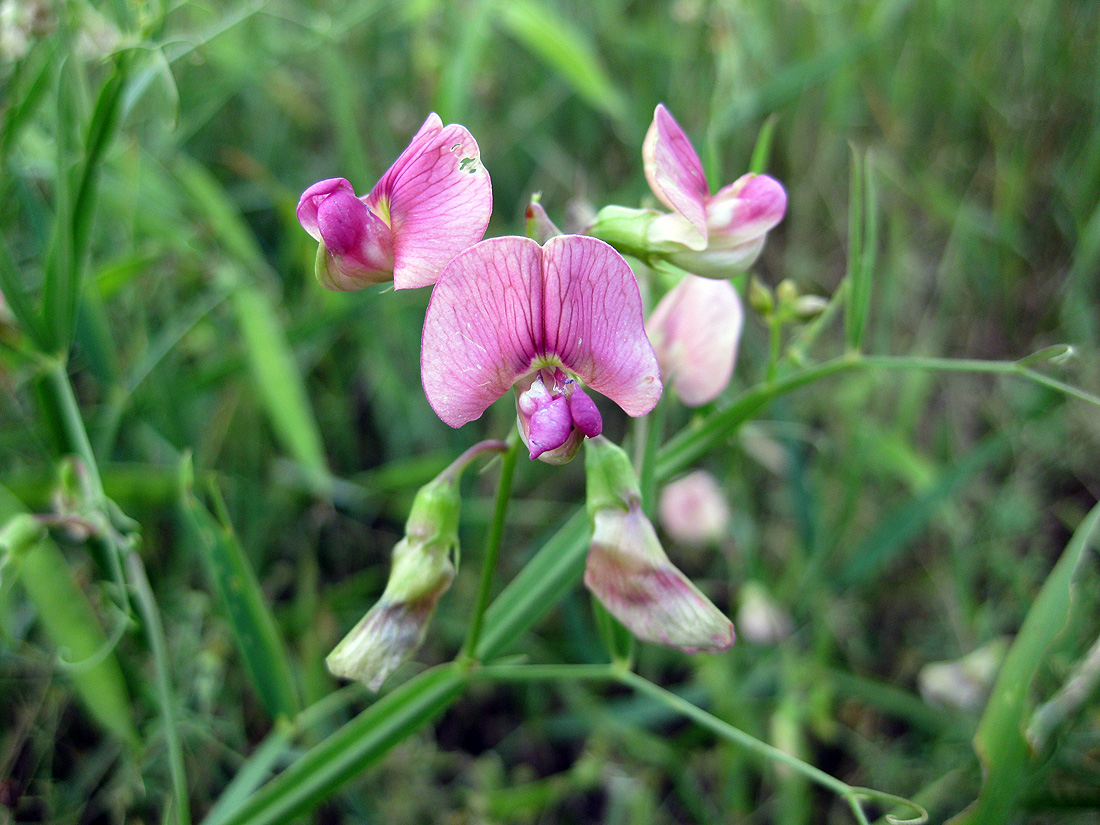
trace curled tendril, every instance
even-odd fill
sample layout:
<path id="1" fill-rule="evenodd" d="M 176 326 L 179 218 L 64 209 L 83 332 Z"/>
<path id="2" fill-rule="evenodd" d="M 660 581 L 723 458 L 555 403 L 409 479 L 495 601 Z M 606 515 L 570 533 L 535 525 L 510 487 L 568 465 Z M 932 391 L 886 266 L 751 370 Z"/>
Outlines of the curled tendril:
<path id="1" fill-rule="evenodd" d="M 108 600 L 105 605 L 116 614 L 113 621 L 110 633 L 98 650 L 82 660 L 69 659 L 70 649 L 62 647 L 57 651 L 57 663 L 60 668 L 74 675 L 83 674 L 95 668 L 110 655 L 117 646 L 125 632 L 135 623 L 133 617 L 127 613 L 113 601 Z"/>
<path id="2" fill-rule="evenodd" d="M 861 801 L 869 801 L 907 808 L 910 815 L 905 817 L 888 814 L 884 818 L 891 825 L 922 825 L 929 821 L 929 813 L 924 807 L 913 801 L 903 797 L 874 789 L 862 787 L 851 787 L 850 792 L 850 801 L 857 807 Z"/>

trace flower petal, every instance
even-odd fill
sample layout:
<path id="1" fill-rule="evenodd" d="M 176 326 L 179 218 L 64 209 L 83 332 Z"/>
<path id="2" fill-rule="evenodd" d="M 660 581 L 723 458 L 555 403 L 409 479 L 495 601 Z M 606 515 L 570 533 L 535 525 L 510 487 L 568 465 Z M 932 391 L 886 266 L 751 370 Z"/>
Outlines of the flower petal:
<path id="1" fill-rule="evenodd" d="M 710 235 L 710 249 L 724 249 L 737 247 L 759 238 L 779 223 L 785 214 L 787 201 L 785 189 L 779 182 L 769 176 L 750 173 L 721 189 L 707 204 L 707 218 Z"/>
<path id="2" fill-rule="evenodd" d="M 652 190 L 661 203 L 683 216 L 695 231 L 687 245 L 693 249 L 704 249 L 707 244 L 708 234 L 705 205 L 709 192 L 700 160 L 687 136 L 663 104 L 658 104 L 643 143 L 642 151 L 645 174 Z"/>
<path id="3" fill-rule="evenodd" d="M 645 326 L 658 358 L 664 379 L 670 382 L 683 404 L 693 407 L 708 403 L 718 396 L 728 384 L 734 367 L 743 323 L 743 310 L 739 296 L 729 281 L 709 279 L 688 275 L 661 299 Z"/>
<path id="4" fill-rule="evenodd" d="M 442 269 L 456 254 L 482 239 L 492 211 L 491 179 L 481 162 L 478 145 L 468 130 L 457 124 L 443 126 L 439 117 L 432 113 L 410 144 L 370 193 L 366 202 L 376 213 L 388 218 L 393 234 L 394 260 L 394 287 L 398 289 L 426 286 L 436 282 Z"/>
<path id="5" fill-rule="evenodd" d="M 318 224 L 318 210 L 321 204 L 331 195 L 338 192 L 354 195 L 353 188 L 348 180 L 341 178 L 332 178 L 317 182 L 306 189 L 301 196 L 296 211 L 299 221 L 305 230 L 318 242 L 322 242 L 321 230 Z"/>
<path id="6" fill-rule="evenodd" d="M 592 389 L 610 398 L 632 417 L 648 413 L 656 404 L 662 389 L 656 358 L 645 334 L 640 294 L 637 282 L 628 264 L 612 247 L 594 238 L 576 235 L 552 237 L 543 249 L 545 279 L 543 304 L 545 337 L 540 354 L 555 354 Z"/>
<path id="7" fill-rule="evenodd" d="M 615 507 L 598 510 L 594 516 L 594 534 L 587 558 L 584 582 L 602 605 L 639 639 L 662 644 L 690 652 L 718 652 L 728 649 L 734 642 L 734 625 L 669 560 L 661 547 L 652 525 L 636 505 L 625 511 Z"/>
<path id="8" fill-rule="evenodd" d="M 423 386 L 430 405 L 445 423 L 455 428 L 480 417 L 487 407 L 509 390 L 517 378 L 529 372 L 544 339 L 543 319 L 542 250 L 535 241 L 513 235 L 485 240 L 461 252 L 445 267 L 432 293 L 423 328 L 421 360 Z"/>

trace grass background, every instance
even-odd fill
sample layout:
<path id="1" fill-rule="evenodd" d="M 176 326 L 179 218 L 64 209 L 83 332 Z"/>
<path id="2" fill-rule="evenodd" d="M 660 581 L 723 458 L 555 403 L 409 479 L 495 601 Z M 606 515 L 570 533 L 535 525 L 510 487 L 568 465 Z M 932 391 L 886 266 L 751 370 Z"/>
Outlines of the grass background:
<path id="1" fill-rule="evenodd" d="M 657 102 L 665 102 L 696 143 L 713 189 L 742 174 L 768 117 L 775 134 L 766 170 L 786 184 L 791 203 L 754 272 L 771 286 L 788 277 L 805 293 L 831 296 L 847 271 L 850 159 L 865 152 L 878 195 L 879 240 L 865 349 L 873 353 L 1014 360 L 1053 344 L 1073 344 L 1076 358 L 1040 369 L 1094 392 L 1100 387 L 1096 278 L 1100 255 L 1100 20 L 1095 2 L 678 2 L 526 0 L 133 4 L 15 3 L 33 12 L 25 51 L 6 45 L 0 68 L 3 245 L 30 301 L 50 309 L 54 226 L 99 93 L 121 48 L 132 61 L 99 172 L 73 329 L 69 370 L 108 494 L 141 526 L 143 556 L 165 623 L 172 690 L 194 815 L 203 815 L 273 724 L 244 667 L 180 505 L 177 477 L 188 455 L 205 502 L 210 478 L 272 610 L 306 706 L 333 691 L 322 657 L 378 595 L 414 489 L 480 436 L 503 437 L 514 414 L 507 399 L 460 432 L 442 425 L 424 401 L 418 374 L 419 331 L 428 292 L 325 294 L 311 278 L 314 245 L 293 218 L 298 194 L 316 179 L 344 175 L 365 193 L 431 110 L 472 130 L 494 183 L 493 234 L 522 232 L 522 209 L 533 192 L 564 227 L 595 206 L 645 202 L 639 145 Z M 742 581 L 756 579 L 794 616 L 795 635 L 773 647 L 744 644 L 717 658 L 642 649 L 639 669 L 735 724 L 850 782 L 918 797 L 940 822 L 976 797 L 982 777 L 971 743 L 980 714 L 929 705 L 916 692 L 919 669 L 1017 631 L 1047 575 L 1099 491 L 1096 408 L 1026 381 L 982 375 L 866 370 L 827 380 L 776 403 L 700 463 L 720 478 L 736 514 L 719 552 L 669 546 L 672 557 L 732 614 Z M 629 695 L 580 685 L 480 686 L 317 811 L 313 822 L 843 822 L 850 816 L 836 800 Z M 15 575 L 0 579 L 1 820 L 58 823 L 159 821 L 170 782 L 149 653 L 141 636 L 123 632 L 118 647 L 142 744 L 130 753 L 89 719 Z M 59 472 L 49 419 L 36 394 L 40 369 L 9 313 L 0 323 L 0 478 L 30 511 L 49 511 Z M 1016 821 L 1090 822 L 1100 801 L 1095 701 L 1059 728 L 1057 746 L 1028 769 Z M 581 470 L 521 462 L 501 573 L 508 579 L 583 493 Z M 417 661 L 441 661 L 459 647 L 476 585 L 476 551 L 491 508 L 492 475 L 467 481 L 463 531 L 467 559 Z M 594 662 L 604 656 L 579 586 L 523 643 L 532 661 Z M 1076 607 L 1030 688 L 1049 698 L 1096 636 L 1098 572 L 1091 554 L 1079 568 Z M 66 563 L 108 630 L 117 624 L 95 552 L 63 539 Z M 750 312 L 735 383 L 717 406 L 764 377 L 768 331 Z M 843 328 L 833 323 L 807 355 L 817 361 L 844 351 Z M 369 699 L 353 691 L 344 708 L 302 736 L 312 742 Z M 339 480 L 326 495 L 315 487 L 320 466 Z"/>

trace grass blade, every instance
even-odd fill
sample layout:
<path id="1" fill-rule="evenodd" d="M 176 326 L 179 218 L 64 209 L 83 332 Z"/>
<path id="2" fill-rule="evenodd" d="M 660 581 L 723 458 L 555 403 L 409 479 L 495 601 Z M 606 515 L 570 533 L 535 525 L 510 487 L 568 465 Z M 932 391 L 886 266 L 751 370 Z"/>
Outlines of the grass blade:
<path id="1" fill-rule="evenodd" d="M 621 122 L 626 118 L 627 106 L 622 95 L 601 64 L 591 43 L 583 33 L 537 0 L 511 0 L 499 5 L 500 23 L 530 51 L 536 55 L 570 84 L 579 96 L 595 108 Z"/>
<path id="2" fill-rule="evenodd" d="M 304 470 L 307 481 L 315 494 L 323 498 L 331 498 L 330 475 L 318 425 L 310 406 L 306 389 L 296 360 L 284 333 L 282 325 L 265 293 L 255 286 L 240 282 L 231 297 L 244 342 L 248 361 L 255 384 L 279 440 Z"/>
<path id="3" fill-rule="evenodd" d="M 1022 792 L 1032 753 L 1023 733 L 1031 710 L 1027 689 L 1046 656 L 1050 644 L 1067 623 L 1070 611 L 1073 580 L 1086 550 L 1093 544 L 1094 535 L 1100 522 L 1100 503 L 1086 515 L 1036 597 L 1006 658 L 980 722 L 974 745 L 984 769 L 982 788 L 977 801 L 951 821 L 951 825 L 989 825 L 1009 821 Z"/>
<path id="4" fill-rule="evenodd" d="M 65 669 L 77 693 L 90 714 L 102 727 L 134 748 L 140 741 L 133 720 L 133 708 L 113 644 L 104 631 L 86 596 L 74 583 L 67 561 L 56 545 L 23 509 L 21 503 L 5 489 L 0 488 L 0 526 L 0 547 L 0 551 L 18 575 L 23 587 L 34 606 L 47 636 L 57 649 L 64 652 L 68 665 Z"/>
<path id="5" fill-rule="evenodd" d="M 455 664 L 447 664 L 424 672 L 378 700 L 355 718 L 306 753 L 290 767 L 254 795 L 232 815 L 221 820 L 226 825 L 280 825 L 312 809 L 329 797 L 334 791 L 385 755 L 393 746 L 438 715 L 461 693 L 467 682 L 466 673 Z"/>
<path id="6" fill-rule="evenodd" d="M 189 482 L 190 466 L 185 466 L 182 471 L 184 481 L 181 491 L 181 511 L 187 534 L 202 558 L 231 627 L 239 650 L 254 687 L 264 706 L 272 718 L 292 719 L 298 711 L 298 701 L 287 653 L 276 628 L 276 623 L 251 566 L 231 526 L 226 519 L 216 520 L 195 496 Z"/>

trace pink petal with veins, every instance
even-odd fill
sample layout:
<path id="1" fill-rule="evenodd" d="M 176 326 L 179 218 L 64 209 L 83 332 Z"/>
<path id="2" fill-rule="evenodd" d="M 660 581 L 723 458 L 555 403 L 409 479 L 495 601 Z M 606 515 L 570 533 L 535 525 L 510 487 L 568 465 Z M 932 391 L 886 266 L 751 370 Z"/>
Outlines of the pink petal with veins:
<path id="1" fill-rule="evenodd" d="M 546 334 L 543 352 L 557 355 L 566 368 L 576 373 L 588 387 L 610 398 L 630 416 L 645 415 L 656 405 L 662 390 L 657 362 L 645 332 L 639 288 L 630 266 L 610 245 L 589 236 L 566 235 L 551 238 L 543 249 L 545 288 L 544 313 Z"/>
<path id="2" fill-rule="evenodd" d="M 444 422 L 455 428 L 475 419 L 519 379 L 537 367 L 559 362 L 565 369 L 577 374 L 589 387 L 611 398 L 631 416 L 641 415 L 652 409 L 660 396 L 661 384 L 656 359 L 644 331 L 641 302 L 636 280 L 624 259 L 607 244 L 586 236 L 566 235 L 550 239 L 544 248 L 531 239 L 512 236 L 488 239 L 460 253 L 446 266 L 432 294 L 423 327 L 421 362 L 423 384 L 429 403 Z"/>
<path id="3" fill-rule="evenodd" d="M 708 234 L 706 214 L 706 202 L 709 192 L 700 160 L 687 136 L 663 104 L 658 104 L 643 143 L 642 152 L 645 175 L 654 194 L 666 206 L 685 218 L 692 230 L 684 241 L 690 248 L 700 250 L 707 246 Z"/>
<path id="4" fill-rule="evenodd" d="M 728 384 L 732 374 L 743 324 L 743 310 L 739 296 L 727 280 L 714 280 L 688 275 L 662 298 L 648 320 L 646 328 L 659 362 L 664 380 L 671 382 L 672 387 L 685 405 L 694 407 L 713 401 Z"/>
<path id="5" fill-rule="evenodd" d="M 492 211 L 491 179 L 481 162 L 478 145 L 466 128 L 456 124 L 445 126 L 434 112 L 427 119 L 410 144 L 365 199 L 369 207 L 387 217 L 393 234 L 394 264 L 394 285 L 397 290 L 434 284 L 444 266 L 458 253 L 482 239 Z"/>

